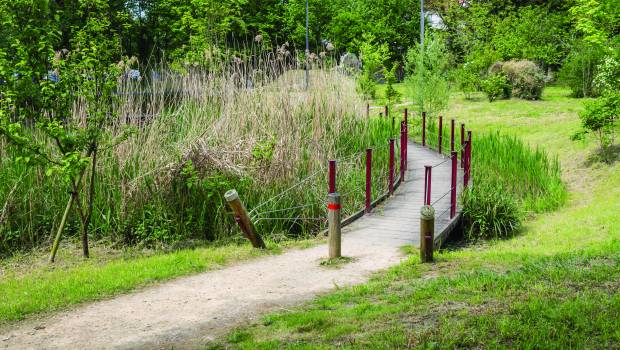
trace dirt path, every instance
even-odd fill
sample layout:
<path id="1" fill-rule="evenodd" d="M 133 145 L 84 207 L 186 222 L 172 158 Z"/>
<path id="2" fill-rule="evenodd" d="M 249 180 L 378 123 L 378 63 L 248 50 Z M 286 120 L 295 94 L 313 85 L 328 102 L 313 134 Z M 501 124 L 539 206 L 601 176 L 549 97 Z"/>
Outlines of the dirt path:
<path id="1" fill-rule="evenodd" d="M 343 255 L 355 260 L 339 268 L 326 268 L 319 264 L 328 251 L 325 245 L 303 250 L 293 250 L 278 256 L 272 256 L 226 268 L 180 279 L 131 294 L 104 301 L 97 302 L 41 320 L 26 322 L 0 336 L 0 349 L 170 349 L 191 349 L 196 348 L 242 322 L 247 322 L 267 312 L 279 310 L 313 298 L 317 295 L 341 287 L 365 282 L 373 272 L 393 266 L 403 260 L 400 246 L 418 243 L 419 210 L 422 199 L 421 187 L 423 166 L 441 159 L 439 155 L 429 150 L 409 144 L 410 170 L 397 193 L 387 204 L 343 230 Z M 438 169 L 437 180 L 433 179 L 433 187 L 439 197 L 442 188 L 449 188 L 449 177 L 440 175 L 444 171 Z M 436 212 L 441 212 L 442 205 L 440 201 Z"/>

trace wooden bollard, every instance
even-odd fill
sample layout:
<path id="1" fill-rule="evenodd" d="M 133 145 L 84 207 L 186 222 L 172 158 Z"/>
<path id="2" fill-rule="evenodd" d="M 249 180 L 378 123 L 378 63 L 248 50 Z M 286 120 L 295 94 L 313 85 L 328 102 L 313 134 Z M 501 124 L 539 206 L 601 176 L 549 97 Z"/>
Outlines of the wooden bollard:
<path id="1" fill-rule="evenodd" d="M 435 211 L 433 207 L 429 205 L 426 205 L 421 208 L 420 225 L 420 254 L 421 262 L 425 263 L 433 261 L 434 239 L 434 231 Z"/>
<path id="2" fill-rule="evenodd" d="M 341 257 L 341 202 L 339 193 L 328 193 L 328 224 L 329 226 L 328 230 L 329 252 L 329 258 L 332 259 Z"/>
<path id="3" fill-rule="evenodd" d="M 250 241 L 254 248 L 258 248 L 265 249 L 266 247 L 264 242 L 261 237 L 257 233 L 253 224 L 250 219 L 246 209 L 242 202 L 241 202 L 237 190 L 233 189 L 225 193 L 225 198 L 230 208 L 232 209 L 234 217 L 245 237 Z"/>

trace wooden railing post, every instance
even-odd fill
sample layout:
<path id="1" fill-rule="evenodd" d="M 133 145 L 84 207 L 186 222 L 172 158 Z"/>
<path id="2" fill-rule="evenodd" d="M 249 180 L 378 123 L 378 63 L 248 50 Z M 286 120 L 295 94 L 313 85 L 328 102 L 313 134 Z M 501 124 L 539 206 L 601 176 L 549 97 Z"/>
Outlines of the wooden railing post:
<path id="1" fill-rule="evenodd" d="M 389 192 L 390 196 L 393 193 L 394 189 L 394 170 L 395 154 L 394 156 L 395 148 L 395 140 L 390 138 L 389 143 L 389 176 L 388 174 L 389 180 Z"/>
<path id="2" fill-rule="evenodd" d="M 366 149 L 366 175 L 365 198 L 365 202 L 366 214 L 371 212 L 372 193 L 371 195 L 372 172 L 372 149 Z"/>
<path id="3" fill-rule="evenodd" d="M 421 208 L 420 217 L 420 254 L 421 262 L 426 263 L 433 261 L 434 241 L 434 233 L 435 215 L 435 211 L 433 207 L 429 205 L 426 205 Z"/>
<path id="4" fill-rule="evenodd" d="M 384 108 L 384 113 L 386 118 L 389 117 L 389 110 L 388 105 L 385 105 Z"/>
<path id="5" fill-rule="evenodd" d="M 336 193 L 328 193 L 328 224 L 329 226 L 328 230 L 329 250 L 329 258 L 332 259 L 341 257 L 341 201 L 340 194 Z"/>
<path id="6" fill-rule="evenodd" d="M 451 154 L 451 167 L 452 165 L 451 172 L 451 198 L 450 217 L 451 219 L 455 217 L 456 213 L 457 197 L 457 169 L 458 165 L 457 161 L 458 157 L 456 151 L 452 151 Z"/>
<path id="7" fill-rule="evenodd" d="M 366 106 L 366 118 L 369 118 L 370 114 L 370 105 L 367 101 Z"/>
<path id="8" fill-rule="evenodd" d="M 254 248 L 259 248 L 263 249 L 266 248 L 265 244 L 260 235 L 256 231 L 254 226 L 248 215 L 246 208 L 240 200 L 237 190 L 233 189 L 225 192 L 225 198 L 230 208 L 232 209 L 235 220 L 237 222 L 245 237 L 250 241 Z"/>

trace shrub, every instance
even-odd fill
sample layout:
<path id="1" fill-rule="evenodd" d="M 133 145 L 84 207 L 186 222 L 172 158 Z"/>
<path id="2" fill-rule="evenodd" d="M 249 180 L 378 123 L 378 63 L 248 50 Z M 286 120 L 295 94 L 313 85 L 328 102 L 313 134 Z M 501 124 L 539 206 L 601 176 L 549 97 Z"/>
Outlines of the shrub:
<path id="1" fill-rule="evenodd" d="M 389 104 L 399 102 L 401 98 L 401 93 L 396 90 L 393 85 L 397 82 L 396 75 L 396 71 L 400 64 L 396 61 L 393 65 L 391 71 L 386 68 L 384 70 L 384 74 L 386 78 L 386 87 L 385 96 Z"/>
<path id="2" fill-rule="evenodd" d="M 489 75 L 485 80 L 481 81 L 481 86 L 482 90 L 486 93 L 489 100 L 491 102 L 498 99 L 505 99 L 510 98 L 511 94 L 511 87 L 505 74 L 501 72 Z"/>
<path id="3" fill-rule="evenodd" d="M 561 173 L 558 159 L 550 159 L 544 151 L 531 149 L 517 138 L 493 133 L 475 139 L 472 154 L 472 184 L 462 197 L 464 218 L 466 226 L 465 235 L 470 239 L 507 237 L 518 229 L 526 212 L 542 212 L 559 207 L 566 200 L 566 190 L 561 180 Z"/>
<path id="4" fill-rule="evenodd" d="M 614 144 L 615 136 L 615 128 L 617 119 L 620 117 L 620 93 L 616 91 L 608 93 L 604 96 L 591 101 L 586 101 L 584 111 L 580 113 L 580 118 L 584 129 L 588 132 L 593 132 L 598 139 L 603 159 L 608 162 L 610 154 L 609 149 Z"/>
<path id="5" fill-rule="evenodd" d="M 469 63 L 465 63 L 460 68 L 456 70 L 456 78 L 459 89 L 465 94 L 465 99 L 472 99 L 472 94 L 480 89 L 480 80 L 479 73 L 476 69 L 474 64 Z"/>
<path id="6" fill-rule="evenodd" d="M 545 83 L 545 76 L 544 74 L 538 65 L 531 61 L 525 60 L 520 60 L 518 61 L 512 60 L 502 64 L 502 70 L 506 75 L 512 87 L 512 95 L 523 99 L 532 100 L 536 100 L 540 99 Z"/>

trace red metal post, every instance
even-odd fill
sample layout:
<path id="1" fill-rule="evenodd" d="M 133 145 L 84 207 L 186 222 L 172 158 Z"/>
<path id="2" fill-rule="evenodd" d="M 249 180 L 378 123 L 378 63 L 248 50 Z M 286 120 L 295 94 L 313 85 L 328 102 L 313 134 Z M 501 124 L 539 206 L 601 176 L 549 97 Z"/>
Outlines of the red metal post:
<path id="1" fill-rule="evenodd" d="M 471 162 L 472 142 L 472 132 L 468 130 L 467 135 L 467 140 L 468 138 L 467 145 L 468 143 L 467 152 L 467 175 L 468 185 L 471 177 Z"/>
<path id="2" fill-rule="evenodd" d="M 466 140 L 464 145 L 463 168 L 463 179 L 464 187 L 466 188 L 468 184 L 468 159 L 467 159 L 469 143 Z"/>
<path id="3" fill-rule="evenodd" d="M 432 166 L 426 165 L 425 168 L 425 181 L 424 200 L 424 204 L 427 205 L 431 205 L 431 194 L 432 174 Z"/>
<path id="4" fill-rule="evenodd" d="M 451 123 L 450 144 L 450 151 L 451 153 L 455 151 L 455 120 L 453 119 L 451 119 Z"/>
<path id="5" fill-rule="evenodd" d="M 366 174 L 365 203 L 366 213 L 370 213 L 371 209 L 371 188 L 372 176 L 371 178 L 372 170 L 372 149 L 366 149 Z"/>
<path id="6" fill-rule="evenodd" d="M 442 116 L 439 116 L 438 138 L 438 151 L 441 155 L 442 151 L 442 147 L 443 133 L 443 120 Z"/>
<path id="7" fill-rule="evenodd" d="M 460 124 L 461 130 L 461 135 L 460 133 L 461 139 L 460 137 L 461 144 L 460 142 L 461 148 L 461 168 L 464 168 L 464 159 L 465 155 L 464 151 L 465 137 L 465 124 L 463 123 Z"/>
<path id="8" fill-rule="evenodd" d="M 426 112 L 422 112 L 422 145 L 425 146 L 426 144 Z"/>
<path id="9" fill-rule="evenodd" d="M 452 161 L 451 188 L 451 198 L 450 219 L 454 218 L 456 214 L 457 196 L 457 178 L 458 156 L 456 151 L 452 151 L 451 154 Z"/>
<path id="10" fill-rule="evenodd" d="M 336 160 L 330 160 L 329 163 L 329 193 L 335 193 L 336 191 Z"/>
<path id="11" fill-rule="evenodd" d="M 404 181 L 405 170 L 406 154 L 406 137 L 405 130 L 406 132 L 405 122 L 403 121 L 401 122 L 400 143 L 400 175 L 401 181 Z"/>
<path id="12" fill-rule="evenodd" d="M 405 126 L 404 137 L 404 145 L 402 146 L 404 150 L 404 158 L 405 156 L 404 168 L 407 169 L 408 167 L 408 116 L 408 110 L 409 109 L 405 108 L 404 113 L 404 122 Z"/>
<path id="13" fill-rule="evenodd" d="M 395 140 L 390 138 L 389 143 L 389 192 L 390 196 L 393 193 L 394 189 L 394 169 L 395 163 L 394 165 L 395 158 L 394 154 L 395 150 Z"/>

